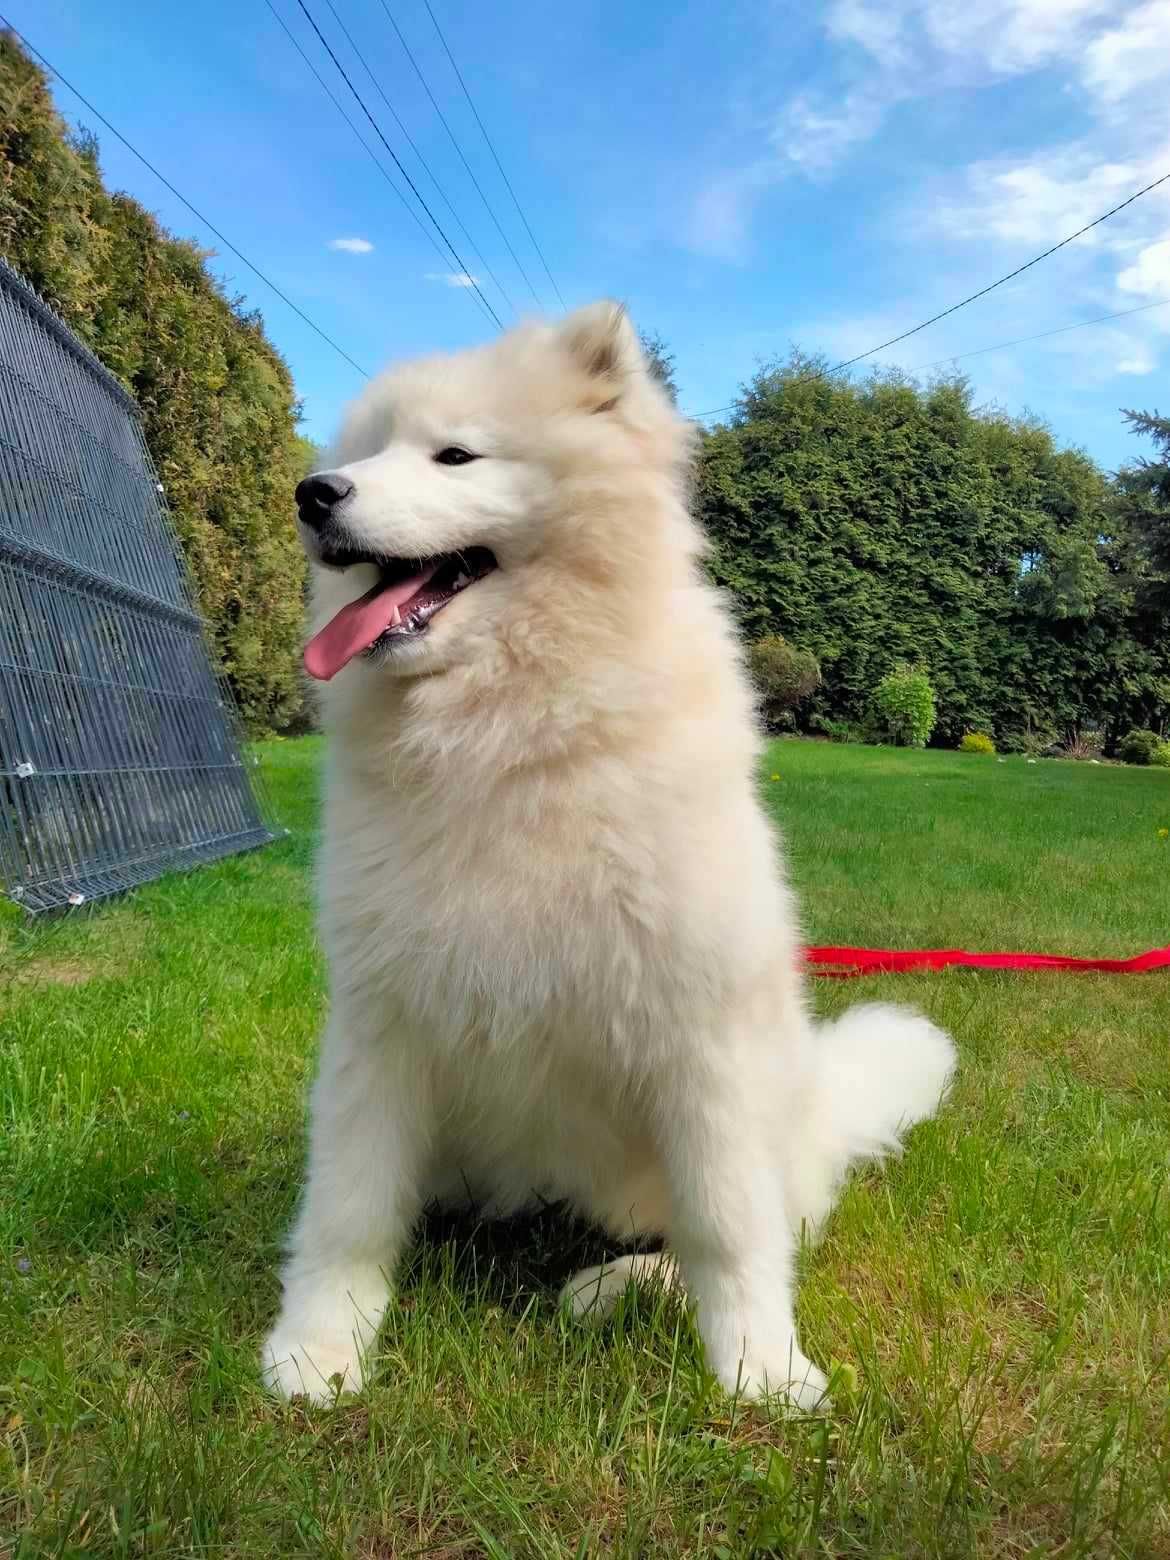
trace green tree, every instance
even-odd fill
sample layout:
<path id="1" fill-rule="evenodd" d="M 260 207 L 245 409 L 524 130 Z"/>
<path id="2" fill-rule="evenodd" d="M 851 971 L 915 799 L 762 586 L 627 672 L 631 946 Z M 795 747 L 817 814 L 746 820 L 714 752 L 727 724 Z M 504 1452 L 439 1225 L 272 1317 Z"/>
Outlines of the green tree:
<path id="1" fill-rule="evenodd" d="M 696 485 L 696 506 L 711 540 L 710 572 L 732 595 L 749 641 L 778 633 L 814 653 L 823 671 L 822 685 L 803 707 L 805 718 L 864 722 L 876 687 L 899 661 L 929 666 L 938 704 L 937 740 L 953 746 L 967 729 L 991 732 L 1003 747 L 1099 725 L 1112 742 L 1132 725 L 1159 727 L 1170 696 L 1165 636 L 1156 631 L 1141 591 L 1152 567 L 1104 474 L 1081 452 L 1058 449 L 1042 424 L 975 409 L 967 381 L 947 377 L 922 388 L 896 372 L 876 372 L 860 383 L 825 374 L 825 361 L 799 353 L 760 370 L 744 387 L 736 414 L 705 438 Z"/>
<path id="2" fill-rule="evenodd" d="M 1133 430 L 1151 439 L 1157 452 L 1155 459 L 1142 458 L 1122 469 L 1117 478 L 1118 518 L 1129 533 L 1134 552 L 1133 562 L 1142 574 L 1141 594 L 1145 605 L 1170 615 L 1170 417 L 1130 410 L 1123 413 Z"/>
<path id="3" fill-rule="evenodd" d="M 146 440 L 162 481 L 214 648 L 250 728 L 283 727 L 298 719 L 304 698 L 298 662 L 305 566 L 292 522 L 290 493 L 305 468 L 303 444 L 297 434 L 298 408 L 289 371 L 265 336 L 260 316 L 225 293 L 206 267 L 207 251 L 167 233 L 137 201 L 105 190 L 93 137 L 71 134 L 54 109 L 44 75 L 8 35 L 0 35 L 0 251 L 28 279 L 135 397 L 142 411 Z"/>
<path id="4" fill-rule="evenodd" d="M 665 389 L 673 402 L 677 404 L 678 394 L 678 387 L 674 377 L 675 355 L 669 349 L 664 339 L 656 332 L 641 332 L 639 337 L 644 356 L 650 373 Z"/>
<path id="5" fill-rule="evenodd" d="M 302 435 L 297 435 L 295 441 L 297 452 L 297 464 L 298 476 L 304 476 L 320 468 L 324 452 L 321 447 L 314 441 Z"/>

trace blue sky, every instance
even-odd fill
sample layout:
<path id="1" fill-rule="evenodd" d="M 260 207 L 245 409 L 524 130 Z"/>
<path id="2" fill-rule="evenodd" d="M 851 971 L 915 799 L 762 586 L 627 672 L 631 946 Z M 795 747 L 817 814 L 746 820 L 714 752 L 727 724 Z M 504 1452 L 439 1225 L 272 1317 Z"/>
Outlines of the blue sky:
<path id="1" fill-rule="evenodd" d="M 676 353 L 682 407 L 698 413 L 727 403 L 756 363 L 796 344 L 839 361 L 902 331 L 1027 259 L 1170 168 L 1170 0 L 834 0 L 825 6 L 738 0 L 693 5 L 431 1 L 565 300 L 572 306 L 603 294 L 624 298 L 640 325 L 661 332 Z M 274 21 L 265 0 L 205 0 L 194 6 L 143 0 L 6 0 L 5 13 L 221 230 L 362 365 L 372 371 L 394 356 L 482 341 L 492 333 L 452 260 L 437 256 Z M 960 354 L 980 400 L 1045 416 L 1062 442 L 1080 444 L 1110 468 L 1143 450 L 1122 425 L 1120 406 L 1170 409 L 1170 183 L 1021 278 L 878 358 L 912 370 Z M 536 307 L 393 33 L 382 0 L 333 1 L 482 256 L 477 257 L 349 49 L 325 0 L 306 2 L 465 262 L 503 317 L 511 312 L 486 273 L 489 264 L 521 311 Z M 419 0 L 386 0 L 545 307 L 556 301 Z M 360 379 L 229 254 L 212 263 L 262 314 L 297 379 L 310 436 L 326 438 Z M 107 181 L 136 195 L 174 230 L 215 246 L 187 211 L 107 134 L 100 135 Z M 384 162 L 389 162 L 293 0 L 272 0 Z M 1119 310 L 1129 316 L 990 353 L 980 349 Z M 71 122 L 90 118 L 60 85 L 56 100 Z"/>

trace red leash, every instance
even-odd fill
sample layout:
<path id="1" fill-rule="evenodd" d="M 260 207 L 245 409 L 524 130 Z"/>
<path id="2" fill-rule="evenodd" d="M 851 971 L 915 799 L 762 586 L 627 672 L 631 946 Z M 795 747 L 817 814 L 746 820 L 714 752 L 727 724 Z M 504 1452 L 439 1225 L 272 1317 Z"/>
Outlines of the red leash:
<path id="1" fill-rule="evenodd" d="M 1145 973 L 1170 967 L 1170 945 L 1126 959 L 1091 959 L 1049 955 L 1009 953 L 975 953 L 962 950 L 887 950 L 841 947 L 812 947 L 805 950 L 806 961 L 816 967 L 817 976 L 831 978 L 852 978 L 868 974 L 908 972 L 918 970 L 939 970 L 949 967 L 1001 970 L 1049 970 L 1092 971 L 1119 974 Z"/>

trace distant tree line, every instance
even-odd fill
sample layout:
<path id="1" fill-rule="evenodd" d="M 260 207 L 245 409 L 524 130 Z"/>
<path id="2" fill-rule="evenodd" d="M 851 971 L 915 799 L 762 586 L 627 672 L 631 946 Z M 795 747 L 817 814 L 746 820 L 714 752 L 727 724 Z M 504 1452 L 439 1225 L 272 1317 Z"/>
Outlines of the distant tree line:
<path id="1" fill-rule="evenodd" d="M 136 200 L 107 191 L 101 178 L 96 143 L 87 135 L 73 135 L 54 109 L 45 76 L 8 35 L 0 34 L 0 253 L 29 281 L 129 390 L 142 408 L 146 440 L 158 469 L 219 659 L 250 728 L 287 728 L 301 716 L 303 693 L 297 652 L 302 628 L 305 565 L 292 522 L 290 492 L 310 459 L 310 446 L 297 434 L 298 406 L 288 367 L 266 338 L 260 316 L 226 295 L 205 264 L 207 252 L 169 234 Z"/>
<path id="2" fill-rule="evenodd" d="M 967 381 L 953 377 L 922 388 L 897 373 L 875 373 L 862 383 L 825 375 L 825 362 L 797 354 L 754 375 L 729 422 L 704 438 L 698 474 L 696 507 L 713 543 L 711 572 L 731 593 L 749 641 L 775 635 L 816 657 L 822 678 L 801 705 L 797 719 L 805 726 L 865 725 L 878 682 L 898 663 L 921 665 L 933 680 L 938 708 L 933 740 L 955 744 L 967 730 L 992 733 L 1001 747 L 1034 747 L 1096 729 L 1109 749 L 1132 727 L 1165 731 L 1170 720 L 1170 420 L 1129 412 L 1134 428 L 1154 437 L 1160 458 L 1136 463 L 1110 480 L 1084 453 L 1058 449 L 1043 424 L 975 408 Z"/>

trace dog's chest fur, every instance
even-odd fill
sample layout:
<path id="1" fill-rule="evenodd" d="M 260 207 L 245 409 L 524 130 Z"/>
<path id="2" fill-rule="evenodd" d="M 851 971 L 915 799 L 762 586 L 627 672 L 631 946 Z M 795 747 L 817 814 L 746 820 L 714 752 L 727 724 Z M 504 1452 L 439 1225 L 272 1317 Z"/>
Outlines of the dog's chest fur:
<path id="1" fill-rule="evenodd" d="M 596 755 L 475 783 L 410 788 L 348 769 L 330 792 L 322 887 L 322 929 L 331 964 L 351 985 L 377 993 L 386 1010 L 435 1048 L 468 1058 L 520 1048 L 536 1068 L 551 1050 L 566 1059 L 653 1065 L 669 1036 L 726 1007 L 728 988 L 750 979 L 751 967 L 783 955 L 770 840 L 747 786 L 721 791 L 679 780 L 678 763 L 659 771 L 651 754 L 635 765 Z M 726 838 L 729 808 L 745 851 L 733 868 L 711 850 L 712 837 Z"/>

